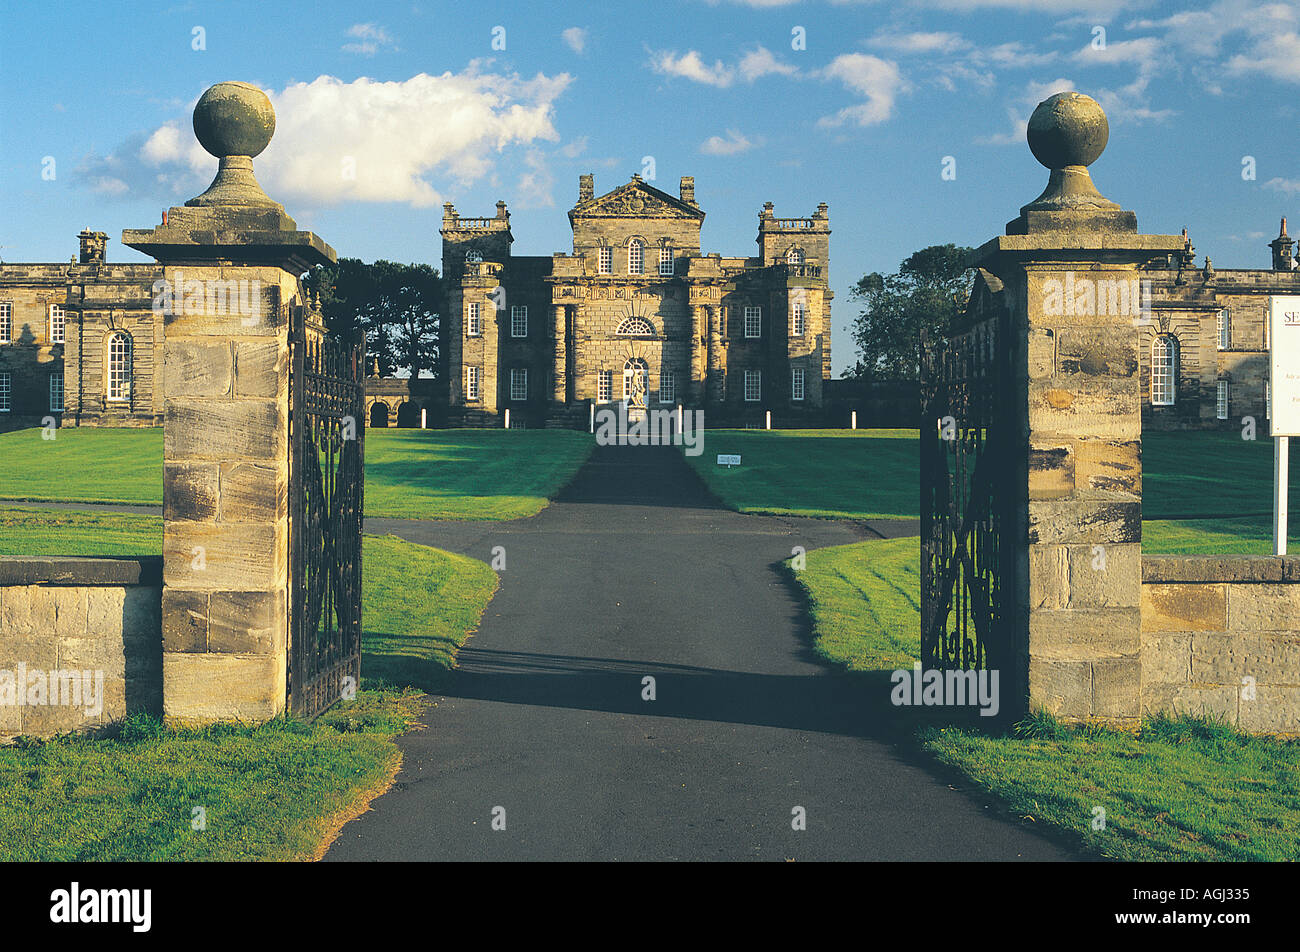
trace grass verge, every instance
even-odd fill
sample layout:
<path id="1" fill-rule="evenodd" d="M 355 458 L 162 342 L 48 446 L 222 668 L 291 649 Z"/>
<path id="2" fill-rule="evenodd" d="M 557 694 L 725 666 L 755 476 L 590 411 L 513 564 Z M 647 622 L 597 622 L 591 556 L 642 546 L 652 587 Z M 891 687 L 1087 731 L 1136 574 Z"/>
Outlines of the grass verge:
<path id="1" fill-rule="evenodd" d="M 1082 850 L 1120 860 L 1300 860 L 1300 741 L 1248 736 L 1224 724 L 1189 717 L 1148 719 L 1136 733 L 1085 726 L 1065 726 L 1046 715 L 1035 715 L 1003 734 L 991 734 L 963 726 L 927 724 L 917 727 L 917 740 L 930 754 L 1002 800 L 1017 815 L 1062 832 Z M 814 625 L 814 650 L 825 659 L 852 671 L 907 669 L 919 658 L 919 538 L 874 540 L 808 552 L 806 569 L 793 574 L 806 593 Z M 1104 810 L 1105 828 L 1093 830 L 1097 806 Z"/>
<path id="2" fill-rule="evenodd" d="M 365 537 L 363 567 L 363 685 L 355 701 L 338 704 L 311 724 L 284 717 L 258 726 L 217 725 L 202 729 L 170 729 L 149 715 L 131 717 L 117 738 L 61 737 L 0 748 L 0 861 L 192 860 L 288 860 L 316 858 L 341 827 L 390 784 L 402 761 L 394 738 L 415 723 L 425 698 L 411 687 L 431 686 L 476 626 L 497 585 L 497 575 L 481 562 L 389 537 Z M 43 526 L 40 533 L 29 533 L 33 548 L 66 549 L 60 542 L 68 527 Z M 143 536 L 153 531 L 157 517 L 126 516 Z M 94 514 L 59 513 L 71 520 L 101 518 Z M 194 828 L 201 807 L 204 829 Z"/>

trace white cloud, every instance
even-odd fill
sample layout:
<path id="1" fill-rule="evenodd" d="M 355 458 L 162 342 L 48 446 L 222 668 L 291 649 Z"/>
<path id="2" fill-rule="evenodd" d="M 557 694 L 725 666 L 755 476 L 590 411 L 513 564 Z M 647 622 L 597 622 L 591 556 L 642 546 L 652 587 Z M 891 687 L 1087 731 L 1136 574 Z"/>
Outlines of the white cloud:
<path id="1" fill-rule="evenodd" d="M 573 26 L 562 31 L 561 36 L 563 40 L 573 52 L 580 54 L 584 52 L 588 34 L 588 29 Z"/>
<path id="2" fill-rule="evenodd" d="M 349 83 L 330 75 L 268 93 L 276 110 L 277 128 L 268 150 L 254 161 L 257 178 L 275 200 L 306 209 L 345 201 L 404 202 L 420 208 L 439 205 L 449 183 L 468 185 L 494 172 L 499 157 L 514 147 L 530 147 L 559 138 L 553 123 L 554 103 L 571 81 L 568 74 L 530 78 L 481 72 L 476 62 L 461 73 L 419 74 L 403 81 L 381 82 L 362 77 Z M 146 135 L 130 138 L 112 156 L 88 158 L 77 171 L 89 182 L 109 176 L 128 182 L 131 192 L 190 197 L 209 184 L 217 163 L 194 140 L 187 121 L 176 119 Z M 549 186 L 535 160 L 527 152 L 525 183 L 539 202 Z"/>
<path id="3" fill-rule="evenodd" d="M 819 120 L 819 126 L 840 126 L 849 121 L 864 127 L 882 122 L 890 118 L 897 95 L 906 85 L 895 63 L 868 54 L 851 53 L 838 56 L 820 72 L 824 78 L 840 80 L 849 90 L 865 97 L 866 101 L 843 108 L 833 116 L 826 116 Z"/>
<path id="4" fill-rule="evenodd" d="M 588 146 L 589 140 L 589 136 L 582 136 L 568 143 L 559 150 L 561 155 L 570 159 L 576 158 L 585 152 Z"/>
<path id="5" fill-rule="evenodd" d="M 753 143 L 736 129 L 728 129 L 726 139 L 716 135 L 709 137 L 702 145 L 700 150 L 703 154 L 718 156 L 728 156 L 738 154 L 753 148 Z"/>
<path id="6" fill-rule="evenodd" d="M 1264 187 L 1272 190 L 1280 192 L 1290 197 L 1300 194 L 1300 179 L 1288 179 L 1279 177 L 1275 177 L 1264 183 Z"/>
<path id="7" fill-rule="evenodd" d="M 520 177 L 515 191 L 514 206 L 522 210 L 553 207 L 555 203 L 552 193 L 554 178 L 540 149 L 532 148 L 525 154 L 524 163 L 527 169 Z"/>
<path id="8" fill-rule="evenodd" d="M 382 48 L 389 47 L 396 48 L 392 38 L 385 29 L 374 23 L 359 23 L 352 26 L 346 31 L 346 35 L 353 38 L 356 42 L 346 43 L 340 48 L 344 52 L 372 56 Z"/>
<path id="9" fill-rule="evenodd" d="M 1010 131 L 978 137 L 974 140 L 976 144 L 999 145 L 1023 145 L 1027 142 L 1026 135 L 1029 116 L 1037 105 L 1045 99 L 1057 93 L 1074 90 L 1074 83 L 1064 77 L 1048 82 L 1030 82 L 1012 104 L 1007 107 L 1006 112 L 1011 124 Z"/>
<path id="10" fill-rule="evenodd" d="M 871 46 L 886 49 L 899 54 L 918 54 L 951 53 L 970 47 L 970 43 L 958 34 L 944 31 L 935 32 L 879 33 L 868 41 Z"/>
<path id="11" fill-rule="evenodd" d="M 729 87 L 734 79 L 734 71 L 717 59 L 712 66 L 705 64 L 700 54 L 694 50 L 690 50 L 680 57 L 669 51 L 661 51 L 652 55 L 651 66 L 655 71 L 664 75 L 682 77 L 696 82 L 721 88 Z"/>
<path id="12" fill-rule="evenodd" d="M 1293 31 L 1260 38 L 1248 53 L 1237 54 L 1230 58 L 1225 65 L 1228 72 L 1233 74 L 1262 73 L 1291 82 L 1300 83 L 1300 34 Z"/>
<path id="13" fill-rule="evenodd" d="M 748 82 L 753 82 L 764 75 L 775 74 L 790 76 L 797 74 L 797 67 L 780 61 L 765 47 L 760 46 L 744 54 L 739 63 L 738 69 L 742 78 Z"/>

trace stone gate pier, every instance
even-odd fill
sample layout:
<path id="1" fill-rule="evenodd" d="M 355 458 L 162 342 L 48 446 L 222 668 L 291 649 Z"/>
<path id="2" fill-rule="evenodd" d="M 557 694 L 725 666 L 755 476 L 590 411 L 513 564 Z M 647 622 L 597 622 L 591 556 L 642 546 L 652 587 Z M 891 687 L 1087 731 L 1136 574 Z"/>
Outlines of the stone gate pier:
<path id="1" fill-rule="evenodd" d="M 289 326 L 291 309 L 305 304 L 298 276 L 314 265 L 336 261 L 335 251 L 310 231 L 300 231 L 281 205 L 267 196 L 253 175 L 252 159 L 267 148 L 276 119 L 265 93 L 245 83 L 228 82 L 212 86 L 197 103 L 192 124 L 199 142 L 220 161 L 218 173 L 205 193 L 167 212 L 157 228 L 123 231 L 123 243 L 155 257 L 164 267 L 164 278 L 155 289 L 164 312 L 164 549 L 161 612 L 164 717 L 173 722 L 268 718 L 285 710 L 289 596 Z"/>

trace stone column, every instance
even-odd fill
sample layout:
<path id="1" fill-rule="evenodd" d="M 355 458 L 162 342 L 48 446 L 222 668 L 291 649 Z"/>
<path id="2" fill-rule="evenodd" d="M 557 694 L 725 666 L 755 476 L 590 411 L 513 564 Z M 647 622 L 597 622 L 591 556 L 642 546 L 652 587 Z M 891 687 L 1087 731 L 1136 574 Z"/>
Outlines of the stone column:
<path id="1" fill-rule="evenodd" d="M 721 306 L 707 308 L 709 329 L 708 342 L 709 387 L 708 400 L 719 405 L 723 402 L 723 374 L 725 370 L 723 363 L 722 337 L 725 331 L 725 308 Z"/>
<path id="2" fill-rule="evenodd" d="M 552 307 L 553 349 L 552 398 L 558 409 L 563 409 L 566 402 L 567 380 L 567 352 L 566 323 L 567 309 L 565 305 L 556 305 Z"/>
<path id="3" fill-rule="evenodd" d="M 244 83 L 221 83 L 207 90 L 195 108 L 194 129 L 202 146 L 221 160 L 217 178 L 204 194 L 170 210 L 159 228 L 124 231 L 123 242 L 156 258 L 165 268 L 155 293 L 163 295 L 164 547 L 162 610 L 164 715 L 170 723 L 267 719 L 285 709 L 288 629 L 288 514 L 289 308 L 305 304 L 298 276 L 314 265 L 335 261 L 335 252 L 314 234 L 298 230 L 281 205 L 267 197 L 252 175 L 252 159 L 266 147 L 274 130 L 274 112 L 263 92 Z"/>
<path id="4" fill-rule="evenodd" d="M 692 305 L 691 310 L 691 339 L 689 355 L 690 386 L 686 393 L 690 406 L 699 407 L 704 406 L 705 398 L 708 327 L 708 309 L 701 305 Z"/>
<path id="5" fill-rule="evenodd" d="M 1011 310 L 1011 367 L 1015 387 L 1010 425 L 1016 432 L 1010 490 L 1017 495 L 1015 537 L 1017 607 L 1014 618 L 1019 670 L 1001 683 L 1024 688 L 1030 705 L 1069 718 L 1097 717 L 1130 722 L 1140 717 L 1141 413 L 1138 348 L 1143 299 L 1140 267 L 1182 247 L 1181 237 L 1137 234 L 1136 215 L 1107 200 L 1095 189 L 1086 167 L 1099 157 L 1108 139 L 1107 118 L 1094 100 L 1072 92 L 1055 95 L 1037 106 L 1028 126 L 1028 141 L 1035 156 L 1051 170 L 1047 189 L 996 237 L 975 251 L 974 264 L 1003 280 L 1005 305 Z"/>

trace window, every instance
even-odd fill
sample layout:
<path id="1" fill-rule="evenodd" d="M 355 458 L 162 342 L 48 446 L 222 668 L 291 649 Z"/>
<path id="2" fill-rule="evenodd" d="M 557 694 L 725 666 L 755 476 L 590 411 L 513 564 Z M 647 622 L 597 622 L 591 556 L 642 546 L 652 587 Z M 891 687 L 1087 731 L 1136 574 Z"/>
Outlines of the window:
<path id="1" fill-rule="evenodd" d="M 675 373 L 672 371 L 662 371 L 660 376 L 659 403 L 673 403 L 675 400 Z"/>
<path id="2" fill-rule="evenodd" d="M 1171 335 L 1163 335 L 1153 338 L 1152 348 L 1150 396 L 1152 406 L 1173 406 L 1176 399 L 1176 384 L 1178 369 L 1178 343 L 1176 338 Z"/>
<path id="3" fill-rule="evenodd" d="M 527 306 L 512 306 L 511 311 L 511 336 L 517 338 L 522 338 L 527 336 L 528 330 L 528 321 Z"/>
<path id="4" fill-rule="evenodd" d="M 127 401 L 131 400 L 132 374 L 132 343 L 130 337 L 124 333 L 119 332 L 110 336 L 108 344 L 108 386 L 107 399 L 111 401 Z"/>
<path id="5" fill-rule="evenodd" d="M 0 413 L 6 413 L 11 411 L 11 375 L 6 372 L 0 372 Z"/>
<path id="6" fill-rule="evenodd" d="M 806 329 L 806 305 L 800 301 L 793 304 L 793 327 L 792 334 L 796 337 L 800 337 L 804 336 Z"/>
<path id="7" fill-rule="evenodd" d="M 604 246 L 599 249 L 598 258 L 598 273 L 603 274 L 610 274 L 612 270 L 612 250 L 609 246 Z"/>
<path id="8" fill-rule="evenodd" d="M 628 274 L 642 274 L 644 271 L 644 262 L 643 245 L 641 241 L 635 239 L 628 245 Z"/>
<path id="9" fill-rule="evenodd" d="M 65 311 L 60 305 L 49 305 L 49 339 L 51 343 L 65 343 Z"/>
<path id="10" fill-rule="evenodd" d="M 745 338 L 759 338 L 761 331 L 761 307 L 755 306 L 746 306 L 744 309 L 744 334 Z"/>
<path id="11" fill-rule="evenodd" d="M 761 400 L 761 370 L 744 370 L 744 400 L 748 402 L 755 402 Z"/>
<path id="12" fill-rule="evenodd" d="M 1217 397 L 1216 406 L 1218 419 L 1223 420 L 1228 419 L 1230 388 L 1229 381 L 1220 379 L 1217 383 Z"/>
<path id="13" fill-rule="evenodd" d="M 791 399 L 795 401 L 801 401 L 805 399 L 805 372 L 804 368 L 792 368 L 791 375 Z"/>
<path id="14" fill-rule="evenodd" d="M 480 306 L 480 302 L 472 302 L 468 304 L 468 311 L 466 325 L 466 332 L 468 336 L 480 336 L 482 333 Z"/>
<path id="15" fill-rule="evenodd" d="M 476 366 L 470 366 L 466 368 L 466 401 L 480 400 L 480 368 Z"/>
<path id="16" fill-rule="evenodd" d="M 466 252 L 465 261 L 468 263 L 481 263 L 483 260 L 483 256 L 481 252 L 477 250 L 472 249 Z"/>
<path id="17" fill-rule="evenodd" d="M 12 304 L 9 302 L 0 302 L 0 343 L 12 343 Z"/>
<path id="18" fill-rule="evenodd" d="M 528 368 L 512 368 L 510 374 L 510 397 L 512 401 L 526 401 L 528 394 Z"/>
<path id="19" fill-rule="evenodd" d="M 674 274 L 674 264 L 673 249 L 667 245 L 662 245 L 659 251 L 659 274 L 662 276 L 669 276 Z"/>
<path id="20" fill-rule="evenodd" d="M 613 370 L 603 370 L 598 372 L 597 387 L 597 401 L 601 403 L 609 403 L 612 399 L 612 390 Z"/>
<path id="21" fill-rule="evenodd" d="M 654 332 L 652 325 L 645 319 L 638 317 L 629 317 L 620 323 L 616 330 L 616 334 L 631 336 L 653 336 Z"/>
<path id="22" fill-rule="evenodd" d="M 64 408 L 64 375 L 62 371 L 50 373 L 49 382 L 49 408 L 51 412 L 62 412 Z"/>
<path id="23" fill-rule="evenodd" d="M 802 249 L 792 248 L 787 253 L 786 260 L 789 265 L 802 265 L 804 262 L 804 253 Z"/>
<path id="24" fill-rule="evenodd" d="M 1229 350 L 1231 347 L 1231 332 L 1230 309 L 1223 309 L 1218 312 L 1217 319 L 1217 326 L 1218 350 Z"/>

